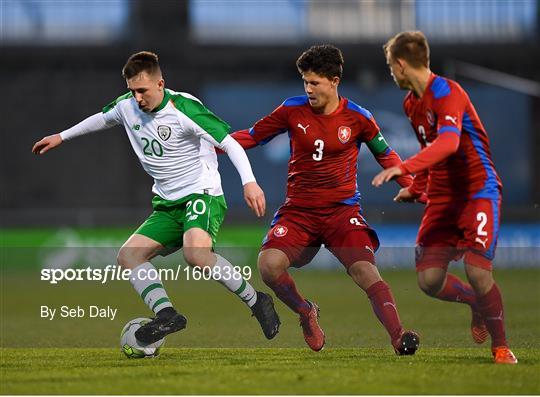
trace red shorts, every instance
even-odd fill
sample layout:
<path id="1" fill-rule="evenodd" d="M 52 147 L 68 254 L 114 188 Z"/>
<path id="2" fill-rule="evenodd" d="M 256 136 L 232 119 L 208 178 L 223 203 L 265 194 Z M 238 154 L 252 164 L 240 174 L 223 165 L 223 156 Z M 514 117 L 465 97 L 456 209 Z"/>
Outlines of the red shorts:
<path id="1" fill-rule="evenodd" d="M 379 248 L 379 241 L 376 233 L 369 226 L 361 214 L 359 205 L 347 205 L 343 204 L 335 207 L 310 209 L 284 205 L 277 211 L 271 226 L 263 242 L 261 250 L 272 248 L 278 249 L 286 254 L 292 267 L 301 267 L 309 263 L 318 252 L 322 244 L 337 257 L 346 268 L 358 261 L 367 261 L 375 265 L 374 252 Z"/>
<path id="2" fill-rule="evenodd" d="M 465 263 L 483 268 L 487 270 L 491 270 L 497 242 L 500 220 L 500 208 L 501 200 L 499 195 L 496 199 L 481 198 L 464 201 L 438 204 L 427 204 L 417 238 L 416 257 L 416 270 L 420 271 L 434 267 L 446 269 L 451 260 L 458 260 L 464 256 Z"/>

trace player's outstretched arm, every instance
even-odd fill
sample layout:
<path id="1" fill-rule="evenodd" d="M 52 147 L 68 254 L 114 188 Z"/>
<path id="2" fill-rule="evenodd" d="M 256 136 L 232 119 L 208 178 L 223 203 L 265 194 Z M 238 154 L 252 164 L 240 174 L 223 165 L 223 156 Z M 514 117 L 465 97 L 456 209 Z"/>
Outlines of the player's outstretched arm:
<path id="1" fill-rule="evenodd" d="M 41 155 L 63 143 L 63 141 L 60 134 L 54 134 L 45 137 L 40 140 L 33 145 L 32 151 L 34 154 Z"/>
<path id="2" fill-rule="evenodd" d="M 372 185 L 376 187 L 380 187 L 383 183 L 386 183 L 397 177 L 403 175 L 403 172 L 400 166 L 394 166 L 393 167 L 387 168 L 382 171 L 374 177 L 372 181 Z"/>
<path id="3" fill-rule="evenodd" d="M 452 133 L 443 133 L 428 146 L 423 149 L 417 154 L 408 159 L 399 166 L 388 168 L 377 175 L 372 182 L 374 186 L 378 187 L 396 177 L 413 173 L 418 173 L 426 170 L 445 159 L 457 151 L 459 144 L 459 137 Z"/>
<path id="4" fill-rule="evenodd" d="M 427 201 L 427 194 L 424 192 L 417 194 L 413 192 L 410 186 L 406 187 L 400 189 L 398 193 L 394 198 L 393 201 L 397 202 L 412 203 L 420 203 L 425 204 Z"/>
<path id="5" fill-rule="evenodd" d="M 258 145 L 256 140 L 249 134 L 249 130 L 245 129 L 246 130 L 241 130 L 231 133 L 230 136 L 237 141 L 244 150 L 250 149 Z M 215 147 L 216 153 L 221 154 L 226 153 L 218 147 Z"/>
<path id="6" fill-rule="evenodd" d="M 403 163 L 400 157 L 388 144 L 380 131 L 379 130 L 374 137 L 366 143 L 367 146 L 375 158 L 382 168 L 387 169 L 399 166 Z M 413 182 L 413 178 L 407 174 L 396 178 L 396 182 L 402 187 L 409 187 Z"/>
<path id="7" fill-rule="evenodd" d="M 248 129 L 244 129 L 246 130 L 240 130 L 230 134 L 232 138 L 234 138 L 240 145 L 244 150 L 250 149 L 258 146 L 257 142 L 250 133 Z"/>
<path id="8" fill-rule="evenodd" d="M 255 213 L 259 217 L 264 216 L 266 204 L 264 193 L 257 183 L 253 174 L 249 160 L 244 150 L 237 141 L 230 136 L 228 136 L 220 143 L 219 148 L 228 154 L 229 157 L 240 175 L 244 189 L 244 198 L 247 204 Z"/>
<path id="9" fill-rule="evenodd" d="M 117 124 L 116 120 L 107 117 L 102 113 L 98 113 L 89 117 L 72 127 L 60 133 L 47 136 L 35 143 L 32 149 L 32 153 L 41 155 L 58 146 L 67 140 L 72 139 L 78 136 L 105 129 Z"/>

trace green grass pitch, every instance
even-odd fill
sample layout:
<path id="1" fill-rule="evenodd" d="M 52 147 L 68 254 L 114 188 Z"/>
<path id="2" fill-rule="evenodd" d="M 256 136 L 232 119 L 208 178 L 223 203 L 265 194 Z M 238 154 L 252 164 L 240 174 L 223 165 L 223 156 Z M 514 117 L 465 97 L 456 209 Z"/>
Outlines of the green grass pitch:
<path id="1" fill-rule="evenodd" d="M 495 270 L 495 276 L 505 297 L 507 334 L 519 361 L 517 366 L 492 365 L 488 344 L 476 347 L 469 334 L 470 311 L 465 305 L 442 302 L 424 296 L 416 287 L 414 268 L 381 272 L 392 287 L 404 325 L 417 331 L 421 337 L 421 349 L 413 357 L 398 357 L 394 355 L 382 326 L 378 323 L 364 294 L 343 271 L 292 271 L 302 293 L 321 306 L 321 324 L 327 335 L 327 345 L 321 353 L 311 352 L 304 343 L 298 320 L 281 302 L 275 303 L 283 324 L 277 339 L 267 341 L 247 308 L 215 282 L 177 280 L 164 283 L 173 302 L 188 318 L 188 328 L 168 337 L 160 357 L 152 359 L 127 359 L 120 350 L 119 333 L 125 323 L 132 318 L 151 314 L 126 282 L 115 282 L 103 285 L 90 282 L 68 283 L 53 286 L 41 281 L 37 270 L 13 269 L 5 266 L 3 258 L 1 280 L 1 307 L 0 394 L 540 394 L 540 270 Z M 39 305 L 60 306 L 110 305 L 118 308 L 116 319 L 40 319 Z M 19 238 L 4 234 L 3 246 L 9 246 Z M 253 284 L 268 291 L 254 273 Z M 20 232 L 37 239 L 41 238 L 36 233 Z"/>

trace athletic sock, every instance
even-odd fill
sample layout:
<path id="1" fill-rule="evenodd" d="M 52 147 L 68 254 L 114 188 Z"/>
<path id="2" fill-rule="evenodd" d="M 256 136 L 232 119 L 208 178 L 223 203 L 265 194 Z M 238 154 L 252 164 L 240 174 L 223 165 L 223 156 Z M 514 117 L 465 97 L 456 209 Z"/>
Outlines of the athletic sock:
<path id="1" fill-rule="evenodd" d="M 130 281 L 133 286 L 148 307 L 156 314 L 161 310 L 167 307 L 173 307 L 169 299 L 157 272 L 156 268 L 149 262 L 146 262 L 132 269 Z"/>
<path id="2" fill-rule="evenodd" d="M 494 283 L 490 291 L 484 295 L 478 297 L 478 309 L 482 316 L 486 325 L 486 327 L 492 339 L 492 347 L 507 346 L 507 342 L 505 332 L 504 319 L 504 315 L 502 297 L 498 286 Z"/>
<path id="3" fill-rule="evenodd" d="M 241 273 L 233 267 L 233 265 L 221 256 L 216 254 L 217 261 L 214 266 L 215 270 L 212 270 L 212 277 L 230 291 L 237 295 L 237 296 L 251 308 L 256 303 L 257 297 L 257 293 L 251 284 L 245 280 Z"/>
<path id="4" fill-rule="evenodd" d="M 311 311 L 311 306 L 299 293 L 296 288 L 294 281 L 287 271 L 285 271 L 274 281 L 267 284 L 274 292 L 279 299 L 295 312 L 301 315 L 306 315 Z"/>
<path id="5" fill-rule="evenodd" d="M 470 284 L 464 282 L 456 276 L 452 274 L 447 273 L 444 287 L 435 297 L 441 300 L 463 303 L 467 304 L 476 310 L 478 305 L 477 298 L 475 292 Z"/>
<path id="6" fill-rule="evenodd" d="M 390 336 L 393 343 L 399 340 L 400 337 L 403 330 L 395 302 L 389 286 L 382 280 L 371 285 L 365 292 L 370 300 L 373 310 L 379 320 L 383 325 Z"/>

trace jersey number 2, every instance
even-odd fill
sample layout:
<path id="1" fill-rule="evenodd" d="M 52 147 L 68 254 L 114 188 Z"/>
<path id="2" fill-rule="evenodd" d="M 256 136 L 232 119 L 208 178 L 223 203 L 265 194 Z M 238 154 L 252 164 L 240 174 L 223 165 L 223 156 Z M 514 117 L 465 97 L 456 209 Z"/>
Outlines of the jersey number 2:
<path id="1" fill-rule="evenodd" d="M 323 157 L 324 140 L 318 139 L 316 140 L 315 140 L 314 144 L 316 148 L 315 151 L 317 152 L 312 155 L 312 156 L 315 161 L 321 161 Z"/>
<path id="2" fill-rule="evenodd" d="M 480 236 L 486 236 L 488 235 L 487 231 L 484 230 L 485 225 L 486 226 L 488 218 L 487 219 L 487 214 L 484 212 L 478 212 L 476 217 L 478 222 L 480 222 L 477 229 L 477 235 Z"/>

